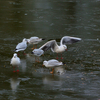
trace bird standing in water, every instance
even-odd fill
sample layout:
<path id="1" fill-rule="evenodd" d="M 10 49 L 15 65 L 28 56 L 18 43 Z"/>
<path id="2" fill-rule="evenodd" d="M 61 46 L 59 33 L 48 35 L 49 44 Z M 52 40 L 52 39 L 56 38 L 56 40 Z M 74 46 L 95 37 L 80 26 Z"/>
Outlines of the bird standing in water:
<path id="1" fill-rule="evenodd" d="M 67 48 L 66 44 L 72 44 L 77 42 L 81 40 L 81 38 L 73 37 L 67 36 L 66 36 L 62 37 L 62 39 L 60 41 L 60 45 L 57 44 L 56 40 L 52 40 L 47 42 L 38 49 L 35 49 L 39 52 L 41 50 L 45 51 L 43 53 L 48 50 L 51 49 L 52 52 L 57 53 L 57 55 L 56 59 L 58 59 L 58 53 L 60 53 L 61 55 L 61 59 L 63 59 L 62 57 L 62 52 L 63 52 L 68 49 Z M 34 53 L 35 48 L 33 51 Z"/>
<path id="2" fill-rule="evenodd" d="M 13 72 L 15 72 L 15 67 L 17 67 L 18 68 L 19 66 L 21 62 L 19 57 L 17 57 L 17 53 L 14 53 L 12 58 L 10 62 L 11 65 L 13 66 L 14 70 Z M 17 72 L 19 72 L 19 71 L 17 68 Z"/>
<path id="3" fill-rule="evenodd" d="M 59 60 L 53 59 L 47 61 L 45 61 L 47 60 L 43 61 L 43 65 L 48 68 L 52 68 L 52 71 L 49 73 L 53 74 L 54 72 L 54 67 L 60 66 L 64 64 L 63 63 L 58 61 Z"/>
<path id="4" fill-rule="evenodd" d="M 35 37 L 32 37 L 28 39 L 27 40 L 29 44 L 33 44 L 33 48 L 30 49 L 36 49 L 37 47 L 37 44 L 43 41 L 44 39 L 45 41 L 45 39 L 34 36 Z M 36 46 L 34 46 L 35 44 Z"/>
<path id="5" fill-rule="evenodd" d="M 25 37 L 22 42 L 18 43 L 16 47 L 15 52 L 24 51 L 27 47 L 27 39 Z M 25 54 L 25 53 L 24 52 L 24 54 Z"/>

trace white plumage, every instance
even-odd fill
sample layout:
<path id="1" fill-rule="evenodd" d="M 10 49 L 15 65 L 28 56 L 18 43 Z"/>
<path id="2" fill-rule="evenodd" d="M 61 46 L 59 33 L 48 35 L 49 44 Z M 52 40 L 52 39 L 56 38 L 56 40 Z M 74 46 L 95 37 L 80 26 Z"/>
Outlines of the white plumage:
<path id="1" fill-rule="evenodd" d="M 62 37 L 62 39 L 60 40 L 60 45 L 57 44 L 56 40 L 52 40 L 45 43 L 44 45 L 41 46 L 39 49 L 35 49 L 31 52 L 34 53 L 34 51 L 37 51 L 37 52 L 35 52 L 35 55 L 36 55 L 36 53 L 38 54 L 39 52 L 42 52 L 42 53 L 39 54 L 42 55 L 46 51 L 50 49 L 52 50 L 52 52 L 55 52 L 55 53 L 61 53 L 64 52 L 65 50 L 67 50 L 67 47 L 66 44 L 72 44 L 72 43 L 75 43 L 81 40 L 81 38 L 77 38 L 77 37 L 64 36 L 64 37 Z M 44 52 L 43 52 L 44 51 Z"/>
<path id="2" fill-rule="evenodd" d="M 25 37 L 22 42 L 18 43 L 18 45 L 16 47 L 15 52 L 22 51 L 24 51 L 27 47 L 27 39 Z"/>
<path id="3" fill-rule="evenodd" d="M 34 49 L 31 53 L 35 55 L 36 56 L 40 56 L 45 53 L 44 52 L 42 49 L 41 49 Z"/>
<path id="4" fill-rule="evenodd" d="M 14 53 L 10 63 L 12 66 L 19 66 L 21 62 L 19 56 L 18 58 L 16 53 Z"/>
<path id="5" fill-rule="evenodd" d="M 45 67 L 53 67 L 63 65 L 63 63 L 58 61 L 59 60 L 53 59 L 47 61 L 45 61 L 47 60 L 43 61 L 43 65 L 45 65 Z"/>
<path id="6" fill-rule="evenodd" d="M 43 40 L 45 39 L 43 39 L 35 36 L 33 37 L 32 37 L 28 39 L 27 40 L 29 44 L 34 44 L 32 45 L 37 44 Z"/>
<path id="7" fill-rule="evenodd" d="M 52 51 L 53 52 L 60 53 L 65 51 L 67 48 L 66 44 L 72 44 L 77 42 L 81 40 L 81 38 L 73 37 L 67 36 L 66 36 L 62 37 L 62 39 L 60 41 L 60 45 L 57 44 L 56 40 L 53 40 L 49 41 L 39 48 L 40 49 L 44 50 L 45 51 L 49 50 L 50 48 Z"/>
<path id="8" fill-rule="evenodd" d="M 54 67 L 60 66 L 64 64 L 63 63 L 58 61 L 59 60 L 52 59 L 47 61 L 45 61 L 47 60 L 43 61 L 43 64 L 45 67 L 52 68 L 52 71 L 49 73 L 53 74 L 54 72 Z"/>

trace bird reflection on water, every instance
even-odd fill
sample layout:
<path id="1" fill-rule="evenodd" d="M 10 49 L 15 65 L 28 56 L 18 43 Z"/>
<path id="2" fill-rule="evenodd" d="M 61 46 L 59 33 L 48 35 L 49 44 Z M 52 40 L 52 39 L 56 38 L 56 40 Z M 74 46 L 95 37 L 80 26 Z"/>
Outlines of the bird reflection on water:
<path id="1" fill-rule="evenodd" d="M 63 75 L 65 72 L 64 66 L 57 66 L 59 67 L 55 67 L 55 72 L 56 74 Z"/>
<path id="2" fill-rule="evenodd" d="M 12 92 L 16 92 L 19 85 L 21 81 L 18 77 L 18 74 L 17 73 L 13 73 L 13 75 L 10 79 L 10 84 L 12 91 Z"/>
<path id="3" fill-rule="evenodd" d="M 34 63 L 39 62 L 37 61 L 42 62 L 43 60 L 43 58 L 42 57 L 38 57 L 38 60 L 37 60 L 35 55 L 27 53 L 26 56 L 26 58 L 29 62 Z"/>
<path id="4" fill-rule="evenodd" d="M 17 93 L 19 85 L 20 85 L 21 79 L 19 79 L 19 75 L 16 71 L 15 73 L 13 73 L 10 79 L 10 85 L 12 92 L 11 90 L 11 95 L 9 95 L 9 99 L 11 100 L 15 100 L 19 98 L 18 97 Z"/>
<path id="5" fill-rule="evenodd" d="M 27 65 L 26 60 L 27 59 L 21 59 L 21 66 L 20 64 L 22 71 L 22 72 L 26 72 Z"/>
<path id="6" fill-rule="evenodd" d="M 48 74 L 46 74 L 43 78 L 43 84 L 45 85 L 56 86 L 54 85 L 58 86 L 61 86 L 63 84 L 62 80 L 63 79 L 59 77 L 63 77 L 65 71 L 63 67 L 59 66 L 61 67 L 56 67 L 54 73 L 55 71 L 55 75 L 53 74 L 54 75 Z"/>

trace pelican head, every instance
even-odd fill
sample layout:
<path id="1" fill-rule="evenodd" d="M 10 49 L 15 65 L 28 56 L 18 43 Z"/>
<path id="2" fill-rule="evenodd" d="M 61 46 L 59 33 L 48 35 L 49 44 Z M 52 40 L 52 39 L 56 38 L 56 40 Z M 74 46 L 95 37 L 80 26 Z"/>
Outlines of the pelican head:
<path id="1" fill-rule="evenodd" d="M 13 57 L 14 56 L 15 59 L 17 57 L 17 53 L 14 53 Z"/>
<path id="2" fill-rule="evenodd" d="M 27 42 L 27 39 L 25 38 L 24 37 L 23 42 Z"/>
<path id="3" fill-rule="evenodd" d="M 67 50 L 67 46 L 65 45 L 63 45 L 64 49 Z"/>
<path id="4" fill-rule="evenodd" d="M 27 42 L 30 43 L 30 39 L 27 39 Z"/>
<path id="5" fill-rule="evenodd" d="M 48 62 L 45 60 L 44 62 L 43 60 L 43 65 L 45 65 L 46 66 Z"/>

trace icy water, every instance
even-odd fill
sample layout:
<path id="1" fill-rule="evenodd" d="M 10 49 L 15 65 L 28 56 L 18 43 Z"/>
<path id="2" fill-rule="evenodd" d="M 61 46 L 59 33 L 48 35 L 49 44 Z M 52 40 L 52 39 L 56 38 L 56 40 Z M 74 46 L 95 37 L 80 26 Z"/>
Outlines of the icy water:
<path id="1" fill-rule="evenodd" d="M 100 0 L 13 0 L 15 1 L 9 0 L 1 0 L 0 3 L 0 100 L 100 100 Z M 52 53 L 51 51 L 47 51 L 43 56 L 39 57 L 40 63 L 35 62 L 35 57 L 30 54 L 32 50 L 31 51 L 32 46 L 28 46 L 25 51 L 26 55 L 19 51 L 19 57 L 21 60 L 21 64 L 18 69 L 19 69 L 19 73 L 13 72 L 14 68 L 10 65 L 10 61 L 13 55 L 16 45 L 21 42 L 23 38 L 29 38 L 33 36 L 38 36 L 46 39 L 36 46 L 39 47 L 49 40 L 54 39 L 59 43 L 62 36 L 73 36 L 82 38 L 82 41 L 68 46 L 68 51 L 63 53 L 63 58 L 62 62 L 66 64 L 56 68 L 54 75 L 50 74 L 51 69 L 46 68 L 42 65 L 44 60 L 56 59 L 56 54 Z M 61 73 L 57 73 L 58 70 Z"/>

